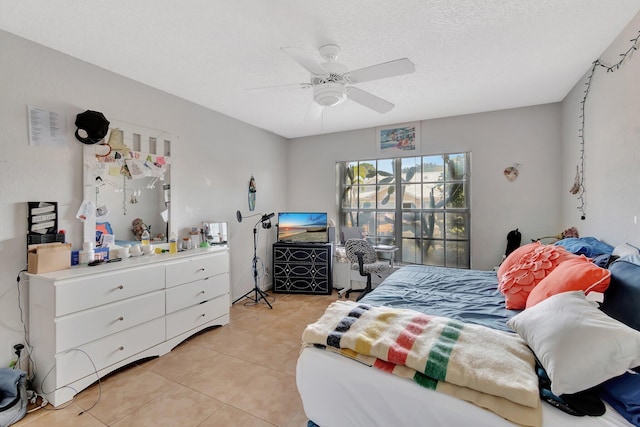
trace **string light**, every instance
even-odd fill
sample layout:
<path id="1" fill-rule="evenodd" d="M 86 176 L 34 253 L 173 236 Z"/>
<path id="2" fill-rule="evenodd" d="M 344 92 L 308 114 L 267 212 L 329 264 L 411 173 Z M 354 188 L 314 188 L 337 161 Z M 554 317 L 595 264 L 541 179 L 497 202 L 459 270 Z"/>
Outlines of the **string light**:
<path id="1" fill-rule="evenodd" d="M 597 69 L 602 68 L 606 69 L 607 73 L 617 71 L 622 65 L 631 55 L 634 51 L 638 50 L 640 43 L 640 30 L 639 35 L 630 40 L 631 45 L 626 52 L 620 54 L 620 60 L 616 63 L 612 65 L 608 65 L 604 63 L 599 59 L 593 62 L 585 83 L 586 87 L 582 101 L 580 103 L 580 111 L 581 109 L 579 135 L 580 144 L 579 169 L 578 173 L 579 177 L 579 186 L 578 199 L 580 203 L 577 209 L 581 212 L 581 220 L 586 219 L 586 189 L 584 185 L 585 143 L 585 109 L 586 103 L 591 87 L 592 80 Z"/>

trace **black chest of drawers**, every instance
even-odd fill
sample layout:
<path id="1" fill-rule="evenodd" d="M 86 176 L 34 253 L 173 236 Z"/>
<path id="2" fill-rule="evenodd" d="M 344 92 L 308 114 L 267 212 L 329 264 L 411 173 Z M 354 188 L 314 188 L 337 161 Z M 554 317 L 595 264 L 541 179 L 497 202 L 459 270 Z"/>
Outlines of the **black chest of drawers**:
<path id="1" fill-rule="evenodd" d="M 332 244 L 326 244 L 275 243 L 273 243 L 273 292 L 278 293 L 321 294 L 327 295 L 332 293 L 332 273 L 331 269 L 332 257 Z"/>

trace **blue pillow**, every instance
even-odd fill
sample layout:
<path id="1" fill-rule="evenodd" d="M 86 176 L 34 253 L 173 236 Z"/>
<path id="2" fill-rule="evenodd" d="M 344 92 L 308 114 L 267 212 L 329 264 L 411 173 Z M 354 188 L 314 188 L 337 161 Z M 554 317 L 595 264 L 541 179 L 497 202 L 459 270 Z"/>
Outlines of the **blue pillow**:
<path id="1" fill-rule="evenodd" d="M 607 381 L 601 385 L 601 398 L 606 401 L 618 412 L 634 426 L 640 426 L 640 374 L 628 372 L 620 376 Z"/>
<path id="2" fill-rule="evenodd" d="M 640 265 L 635 264 L 619 258 L 608 267 L 611 273 L 610 285 L 604 293 L 604 300 L 600 308 L 604 312 L 615 319 L 628 325 L 636 330 L 640 330 Z"/>
<path id="3" fill-rule="evenodd" d="M 579 255 L 584 255 L 587 257 L 592 258 L 595 256 L 603 254 L 611 254 L 614 248 L 611 246 L 593 237 L 584 237 L 580 238 L 566 238 L 555 242 L 555 245 L 562 246 L 570 252 Z"/>

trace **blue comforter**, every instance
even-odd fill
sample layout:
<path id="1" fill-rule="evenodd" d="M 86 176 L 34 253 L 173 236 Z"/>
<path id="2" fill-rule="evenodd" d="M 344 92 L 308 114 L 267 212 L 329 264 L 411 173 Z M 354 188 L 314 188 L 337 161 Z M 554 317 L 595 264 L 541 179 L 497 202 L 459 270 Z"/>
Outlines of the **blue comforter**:
<path id="1" fill-rule="evenodd" d="M 507 320 L 519 312 L 505 309 L 505 299 L 497 290 L 497 277 L 495 272 L 415 265 L 411 265 L 402 268 L 392 274 L 380 285 L 361 300 L 362 303 L 412 309 L 427 314 L 447 317 L 470 323 L 478 324 L 504 331 L 512 332 L 506 325 Z"/>

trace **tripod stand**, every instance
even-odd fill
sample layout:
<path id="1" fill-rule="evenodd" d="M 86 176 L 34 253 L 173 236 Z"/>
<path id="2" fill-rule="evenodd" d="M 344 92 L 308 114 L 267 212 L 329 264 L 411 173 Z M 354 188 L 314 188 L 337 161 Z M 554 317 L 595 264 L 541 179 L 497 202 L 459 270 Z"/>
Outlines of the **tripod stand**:
<path id="1" fill-rule="evenodd" d="M 273 308 L 267 298 L 267 294 L 259 288 L 258 284 L 257 257 L 257 225 L 268 220 L 273 214 L 271 216 L 265 215 L 256 223 L 253 229 L 253 248 L 252 271 L 254 282 L 254 288 L 249 291 L 239 298 L 232 302 L 233 304 L 245 298 L 250 300 L 257 305 L 262 298 L 271 310 Z M 250 296 L 251 292 L 255 295 Z M 241 217 L 239 216 L 239 222 Z"/>

